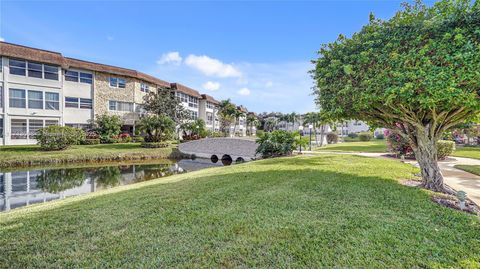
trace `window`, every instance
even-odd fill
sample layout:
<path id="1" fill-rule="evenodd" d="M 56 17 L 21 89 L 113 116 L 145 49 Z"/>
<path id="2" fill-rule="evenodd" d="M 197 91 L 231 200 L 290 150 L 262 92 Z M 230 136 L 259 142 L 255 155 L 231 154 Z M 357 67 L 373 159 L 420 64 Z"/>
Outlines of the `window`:
<path id="1" fill-rule="evenodd" d="M 141 83 L 141 91 L 147 93 L 149 92 L 149 86 L 143 83 Z"/>
<path id="2" fill-rule="evenodd" d="M 79 98 L 71 97 L 65 97 L 65 107 L 72 108 L 78 108 L 79 106 Z"/>
<path id="3" fill-rule="evenodd" d="M 77 82 L 79 81 L 79 72 L 74 71 L 70 71 L 68 69 L 65 73 L 65 79 L 66 81 Z"/>
<path id="4" fill-rule="evenodd" d="M 22 60 L 17 60 L 11 59 L 9 60 L 10 74 L 16 75 L 20 75 L 25 76 L 26 74 L 26 61 Z"/>
<path id="5" fill-rule="evenodd" d="M 59 110 L 59 93 L 45 92 L 45 109 L 50 110 Z"/>
<path id="6" fill-rule="evenodd" d="M 80 98 L 80 108 L 83 109 L 92 109 L 92 99 L 88 99 Z"/>
<path id="7" fill-rule="evenodd" d="M 89 124 L 84 124 L 70 123 L 66 123 L 65 126 L 67 126 L 75 128 L 81 129 L 85 131 L 87 131 L 91 129 L 91 125 Z"/>
<path id="8" fill-rule="evenodd" d="M 93 82 L 93 75 L 89 73 L 85 73 L 76 71 L 67 70 L 65 73 L 65 80 L 68 81 L 75 82 L 79 82 L 83 83 L 92 84 Z"/>
<path id="9" fill-rule="evenodd" d="M 25 90 L 17 89 L 10 89 L 9 92 L 9 103 L 10 107 L 17 108 L 26 108 L 26 97 Z"/>
<path id="10" fill-rule="evenodd" d="M 143 105 L 139 104 L 136 104 L 135 107 L 135 111 L 136 113 L 140 113 L 141 114 L 146 112 L 146 111 Z"/>
<path id="11" fill-rule="evenodd" d="M 207 102 L 206 107 L 210 109 L 214 109 L 214 104 L 210 102 Z"/>
<path id="12" fill-rule="evenodd" d="M 82 73 L 81 71 L 80 76 L 80 82 L 85 83 L 92 84 L 93 82 L 93 75 L 88 73 Z"/>
<path id="13" fill-rule="evenodd" d="M 54 80 L 58 80 L 58 67 L 56 66 L 44 65 L 44 77 L 45 79 Z"/>
<path id="14" fill-rule="evenodd" d="M 57 125 L 59 125 L 58 122 L 58 120 L 45 120 L 45 127 Z"/>
<path id="15" fill-rule="evenodd" d="M 206 113 L 207 118 L 207 122 L 208 124 L 212 124 L 213 120 L 213 114 L 209 112 Z"/>
<path id="16" fill-rule="evenodd" d="M 28 76 L 31 77 L 42 78 L 42 64 L 40 63 L 28 62 Z"/>
<path id="17" fill-rule="evenodd" d="M 111 87 L 120 88 L 125 88 L 126 86 L 126 80 L 122 78 L 120 78 L 110 77 L 110 85 Z"/>
<path id="18" fill-rule="evenodd" d="M 134 103 L 115 101 L 109 101 L 109 110 L 114 111 L 133 112 L 134 110 Z"/>
<path id="19" fill-rule="evenodd" d="M 39 91 L 28 91 L 28 108 L 31 109 L 43 109 L 43 92 Z"/>
<path id="20" fill-rule="evenodd" d="M 30 119 L 29 122 L 29 138 L 34 140 L 36 132 L 40 129 L 43 128 L 43 120 Z"/>
<path id="21" fill-rule="evenodd" d="M 0 138 L 3 138 L 4 136 L 4 122 L 3 118 L 0 118 Z"/>
<path id="22" fill-rule="evenodd" d="M 4 107 L 3 106 L 3 87 L 0 86 L 0 108 Z"/>
<path id="23" fill-rule="evenodd" d="M 177 98 L 182 102 L 187 103 L 188 101 L 188 95 L 185 94 L 180 92 L 175 93 L 177 94 Z"/>
<path id="24" fill-rule="evenodd" d="M 27 120 L 25 119 L 12 119 L 11 122 L 11 138 L 14 139 L 26 139 L 27 137 Z"/>
<path id="25" fill-rule="evenodd" d="M 191 119 L 193 120 L 197 120 L 198 118 L 198 112 L 196 111 L 189 110 Z"/>
<path id="26" fill-rule="evenodd" d="M 198 98 L 192 96 L 188 96 L 188 103 L 189 107 L 198 108 Z"/>

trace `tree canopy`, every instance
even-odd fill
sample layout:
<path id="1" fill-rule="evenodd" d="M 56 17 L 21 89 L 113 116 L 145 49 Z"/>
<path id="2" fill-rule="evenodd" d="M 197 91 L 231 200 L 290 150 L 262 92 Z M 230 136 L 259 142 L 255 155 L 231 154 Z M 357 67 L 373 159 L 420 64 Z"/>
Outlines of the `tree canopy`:
<path id="1" fill-rule="evenodd" d="M 319 58 L 314 60 L 315 68 L 311 73 L 316 83 L 314 92 L 317 103 L 326 114 L 334 120 L 351 119 L 363 120 L 374 126 L 382 126 L 395 129 L 403 136 L 410 140 L 421 167 L 424 180 L 430 179 L 435 181 L 433 189 L 442 189 L 442 178 L 436 166 L 436 143 L 445 130 L 461 122 L 476 117 L 480 108 L 479 92 L 480 88 L 480 5 L 478 1 L 458 0 L 443 0 L 430 7 L 418 2 L 412 5 L 407 4 L 390 19 L 385 21 L 370 15 L 370 22 L 350 38 L 340 35 L 335 42 L 323 45 L 319 52 Z M 427 187 L 432 188 L 431 182 L 426 182 Z"/>

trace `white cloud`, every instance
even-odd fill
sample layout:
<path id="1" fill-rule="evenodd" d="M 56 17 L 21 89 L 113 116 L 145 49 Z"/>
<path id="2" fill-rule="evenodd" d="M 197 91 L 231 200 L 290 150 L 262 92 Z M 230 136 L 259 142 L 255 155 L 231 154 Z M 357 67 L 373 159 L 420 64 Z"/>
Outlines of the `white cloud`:
<path id="1" fill-rule="evenodd" d="M 247 96 L 250 95 L 251 91 L 247 88 L 241 88 L 237 93 L 243 96 Z"/>
<path id="2" fill-rule="evenodd" d="M 182 62 L 182 58 L 179 53 L 180 52 L 170 52 L 163 54 L 161 57 L 157 62 L 159 64 L 168 64 L 172 63 L 173 64 L 178 65 Z"/>
<path id="3" fill-rule="evenodd" d="M 271 81 L 269 81 L 265 83 L 265 87 L 270 88 L 273 86 L 273 82 Z"/>
<path id="4" fill-rule="evenodd" d="M 0 41 L 3 42 L 5 41 L 5 39 L 1 37 L 0 36 Z"/>
<path id="5" fill-rule="evenodd" d="M 114 39 L 114 37 L 109 35 L 109 36 L 106 37 L 108 41 L 113 41 Z"/>
<path id="6" fill-rule="evenodd" d="M 242 73 L 231 64 L 226 64 L 217 59 L 211 58 L 205 55 L 198 56 L 191 54 L 184 60 L 186 65 L 199 71 L 208 76 L 213 76 L 222 78 L 233 77 L 241 77 Z"/>
<path id="7" fill-rule="evenodd" d="M 206 90 L 215 91 L 219 89 L 220 87 L 220 83 L 211 81 L 208 81 L 201 86 Z"/>

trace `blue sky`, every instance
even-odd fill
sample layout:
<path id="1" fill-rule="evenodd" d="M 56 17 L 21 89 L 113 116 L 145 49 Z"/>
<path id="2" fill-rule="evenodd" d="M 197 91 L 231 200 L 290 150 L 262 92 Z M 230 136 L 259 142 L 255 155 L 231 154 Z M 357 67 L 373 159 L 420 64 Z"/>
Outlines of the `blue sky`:
<path id="1" fill-rule="evenodd" d="M 65 56 L 140 70 L 170 82 L 179 82 L 220 99 L 230 98 L 237 104 L 244 104 L 252 111 L 305 112 L 315 110 L 311 89 L 313 83 L 307 72 L 312 68 L 310 61 L 316 57 L 316 52 L 322 43 L 334 41 L 340 33 L 350 35 L 367 23 L 370 11 L 380 18 L 390 18 L 400 7 L 400 1 L 259 1 L 179 1 L 173 2 L 155 1 L 8 1 L 0 0 L 0 38 L 6 41 L 60 52 Z"/>

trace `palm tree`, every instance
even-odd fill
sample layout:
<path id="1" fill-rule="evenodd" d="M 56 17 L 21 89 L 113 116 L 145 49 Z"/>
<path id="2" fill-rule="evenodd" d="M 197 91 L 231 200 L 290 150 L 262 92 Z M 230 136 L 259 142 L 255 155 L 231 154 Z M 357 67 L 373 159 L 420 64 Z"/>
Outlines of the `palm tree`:
<path id="1" fill-rule="evenodd" d="M 220 116 L 220 127 L 222 131 L 226 136 L 228 130 L 228 132 L 229 132 L 231 124 L 235 119 L 235 114 L 237 110 L 236 106 L 232 103 L 231 103 L 230 99 L 226 99 L 228 100 L 222 100 L 219 105 L 218 115 Z"/>
<path id="2" fill-rule="evenodd" d="M 245 114 L 241 111 L 237 109 L 233 112 L 234 122 L 234 126 L 233 133 L 234 137 L 236 133 L 236 128 L 240 118 L 241 117 L 245 116 L 243 115 Z"/>
<path id="3" fill-rule="evenodd" d="M 249 130 L 249 134 L 252 135 L 253 130 L 253 126 L 258 126 L 259 121 L 257 117 L 253 114 L 248 114 L 246 119 L 247 129 Z"/>

